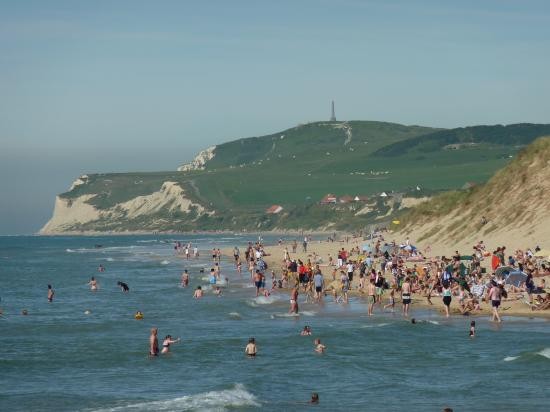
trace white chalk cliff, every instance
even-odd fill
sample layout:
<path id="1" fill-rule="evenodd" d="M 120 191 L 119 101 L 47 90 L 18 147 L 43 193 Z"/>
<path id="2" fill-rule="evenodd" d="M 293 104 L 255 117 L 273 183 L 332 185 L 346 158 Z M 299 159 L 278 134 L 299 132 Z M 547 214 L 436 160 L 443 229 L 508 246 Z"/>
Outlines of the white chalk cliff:
<path id="1" fill-rule="evenodd" d="M 148 195 L 138 196 L 122 203 L 117 204 L 107 209 L 98 209 L 89 202 L 96 194 L 87 194 L 71 198 L 57 196 L 53 216 L 40 231 L 41 234 L 54 234 L 58 233 L 80 231 L 82 226 L 96 222 L 118 222 L 129 221 L 145 217 L 154 225 L 155 221 L 155 215 L 161 212 L 181 212 L 188 214 L 194 210 L 194 219 L 204 214 L 212 214 L 201 205 L 186 197 L 184 189 L 175 182 L 165 181 L 159 190 Z M 78 185 L 85 184 L 86 180 L 81 177 L 71 186 L 71 190 Z M 113 231 L 124 231 L 124 227 L 115 225 Z M 154 230 L 154 226 L 143 229 Z"/>
<path id="2" fill-rule="evenodd" d="M 204 150 L 199 153 L 191 162 L 178 167 L 178 171 L 204 170 L 207 162 L 213 158 L 214 159 L 216 146 L 211 146 Z"/>

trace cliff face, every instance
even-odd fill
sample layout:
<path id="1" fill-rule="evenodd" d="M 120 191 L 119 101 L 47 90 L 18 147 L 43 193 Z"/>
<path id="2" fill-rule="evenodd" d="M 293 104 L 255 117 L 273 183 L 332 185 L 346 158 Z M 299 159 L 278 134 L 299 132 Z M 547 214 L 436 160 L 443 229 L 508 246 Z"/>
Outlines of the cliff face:
<path id="1" fill-rule="evenodd" d="M 147 195 L 138 196 L 104 209 L 100 209 L 90 203 L 97 195 L 91 193 L 69 198 L 57 196 L 53 216 L 41 230 L 39 234 L 54 234 L 66 232 L 75 232 L 91 230 L 106 230 L 118 232 L 145 230 L 157 230 L 162 227 L 163 222 L 173 225 L 177 225 L 178 220 L 182 222 L 195 220 L 201 216 L 211 214 L 203 206 L 187 198 L 184 189 L 175 182 L 167 181 L 161 185 L 159 190 Z M 79 178 L 76 182 L 81 182 L 77 186 L 86 184 L 85 179 Z M 72 189 L 76 186 L 73 184 Z"/>

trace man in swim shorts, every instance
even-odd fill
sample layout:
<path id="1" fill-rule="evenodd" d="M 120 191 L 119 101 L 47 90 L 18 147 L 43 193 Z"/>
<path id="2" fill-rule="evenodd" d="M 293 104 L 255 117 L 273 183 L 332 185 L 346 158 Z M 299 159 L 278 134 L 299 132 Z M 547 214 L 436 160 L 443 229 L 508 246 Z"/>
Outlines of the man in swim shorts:
<path id="1" fill-rule="evenodd" d="M 254 277 L 254 283 L 256 287 L 256 296 L 259 296 L 260 290 L 262 287 L 262 275 L 260 271 L 258 270 L 256 270 Z"/>

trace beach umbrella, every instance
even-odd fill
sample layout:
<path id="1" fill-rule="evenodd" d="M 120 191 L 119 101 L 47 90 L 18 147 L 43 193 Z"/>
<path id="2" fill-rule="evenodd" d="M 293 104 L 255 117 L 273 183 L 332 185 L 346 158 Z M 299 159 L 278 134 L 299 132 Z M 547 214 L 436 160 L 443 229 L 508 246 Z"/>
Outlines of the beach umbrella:
<path id="1" fill-rule="evenodd" d="M 398 220 L 394 220 L 391 222 L 395 225 L 399 225 L 400 223 L 400 221 Z"/>
<path id="2" fill-rule="evenodd" d="M 527 276 L 528 275 L 523 272 L 515 270 L 515 271 L 510 272 L 506 275 L 505 279 L 505 283 L 508 284 L 515 285 L 513 286 L 519 287 L 520 284 L 525 282 Z"/>
<path id="3" fill-rule="evenodd" d="M 504 277 L 516 270 L 512 267 L 508 266 L 500 266 L 502 267 L 498 267 L 495 271 L 495 274 L 499 277 Z"/>
<path id="4" fill-rule="evenodd" d="M 372 252 L 372 247 L 368 244 L 364 244 L 362 247 L 362 251 L 365 252 Z"/>
<path id="5" fill-rule="evenodd" d="M 380 247 L 380 249 L 381 253 L 385 253 L 386 251 L 391 254 L 393 250 L 393 247 L 390 245 L 384 245 Z"/>

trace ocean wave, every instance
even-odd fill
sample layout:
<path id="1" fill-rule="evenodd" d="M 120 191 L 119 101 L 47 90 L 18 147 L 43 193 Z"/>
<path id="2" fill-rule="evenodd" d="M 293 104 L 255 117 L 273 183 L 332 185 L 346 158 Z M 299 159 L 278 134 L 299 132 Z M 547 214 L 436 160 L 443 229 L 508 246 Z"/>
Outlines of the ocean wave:
<path id="1" fill-rule="evenodd" d="M 260 406 L 255 396 L 246 390 L 243 384 L 236 384 L 232 389 L 217 391 L 213 391 L 159 401 L 154 401 L 130 404 L 125 406 L 121 406 L 96 410 L 96 412 L 138 411 L 181 411 L 208 410 L 225 411 L 225 410 L 250 406 L 256 407 Z"/>
<path id="2" fill-rule="evenodd" d="M 233 319 L 242 319 L 242 315 L 240 313 L 236 312 L 232 312 L 228 313 L 229 317 Z"/>
<path id="3" fill-rule="evenodd" d="M 159 263 L 162 265 L 166 265 L 170 264 L 170 261 L 168 260 L 163 260 Z"/>
<path id="4" fill-rule="evenodd" d="M 507 362 L 514 361 L 518 359 L 531 358 L 531 359 L 536 358 L 543 357 L 547 359 L 550 359 L 550 347 L 548 347 L 536 352 L 528 352 L 521 354 L 517 356 L 508 356 L 503 359 L 503 361 Z"/>
<path id="5" fill-rule="evenodd" d="M 159 241 L 157 240 L 138 240 L 135 242 L 140 243 L 156 243 Z"/>

